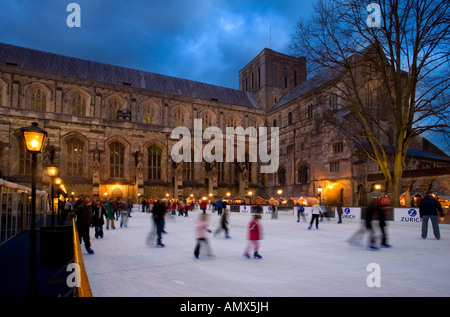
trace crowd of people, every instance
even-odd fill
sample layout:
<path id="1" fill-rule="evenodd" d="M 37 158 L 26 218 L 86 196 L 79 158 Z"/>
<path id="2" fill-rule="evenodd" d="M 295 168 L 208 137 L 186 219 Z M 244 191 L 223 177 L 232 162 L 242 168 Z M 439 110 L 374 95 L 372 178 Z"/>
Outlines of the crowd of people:
<path id="1" fill-rule="evenodd" d="M 93 254 L 89 235 L 90 227 L 94 227 L 94 233 L 96 240 L 104 237 L 103 227 L 106 222 L 106 229 L 115 229 L 115 223 L 120 220 L 120 227 L 127 227 L 133 204 L 130 200 L 118 199 L 107 199 L 106 201 L 94 200 L 88 197 L 81 196 L 76 199 L 70 199 L 60 204 L 62 219 L 70 220 L 70 217 L 76 217 L 76 222 L 80 243 L 84 243 L 86 249 L 89 254 Z M 207 255 L 213 256 L 207 237 L 211 231 L 208 227 L 208 214 L 205 200 L 199 203 L 189 203 L 185 200 L 160 200 L 148 202 L 144 199 L 141 203 L 142 212 L 150 213 L 153 225 L 147 239 L 149 245 L 156 241 L 156 247 L 164 247 L 162 240 L 162 235 L 165 231 L 165 218 L 166 214 L 188 217 L 190 211 L 196 209 L 202 210 L 196 223 L 196 243 L 194 249 L 194 257 L 198 259 L 202 243 L 206 247 Z M 348 241 L 353 245 L 367 245 L 369 249 L 376 250 L 380 247 L 389 248 L 386 222 L 389 211 L 389 204 L 382 199 L 371 204 L 365 210 L 364 220 L 361 227 Z M 437 217 L 445 215 L 439 202 L 428 192 L 419 204 L 419 212 L 422 219 L 421 234 L 423 239 L 427 239 L 428 227 L 428 222 L 431 221 L 434 235 L 436 239 L 440 239 L 440 234 Z M 245 248 L 243 253 L 245 257 L 250 258 L 249 251 L 253 249 L 253 258 L 262 259 L 259 253 L 259 241 L 262 235 L 260 222 L 262 210 L 254 215 L 247 228 L 248 232 L 248 244 Z M 229 210 L 225 201 L 218 200 L 214 205 L 214 209 L 220 217 L 220 222 L 214 234 L 215 237 L 224 230 L 226 240 L 230 239 L 229 230 Z M 315 222 L 315 228 L 319 230 L 319 216 L 321 222 L 324 216 L 329 219 L 325 208 L 316 203 L 312 206 L 310 223 L 308 227 L 309 231 Z M 342 223 L 342 203 L 337 202 L 336 208 L 339 219 L 338 223 Z M 306 223 L 305 210 L 302 205 L 298 210 L 297 223 L 302 216 Z"/>
<path id="2" fill-rule="evenodd" d="M 78 234 L 81 243 L 84 243 L 86 249 L 89 254 L 94 254 L 94 251 L 91 247 L 89 229 L 94 226 L 94 234 L 95 238 L 103 238 L 104 234 L 103 228 L 106 219 L 106 229 L 115 229 L 115 221 L 118 222 L 120 217 L 120 227 L 127 227 L 128 219 L 131 216 L 132 204 L 131 200 L 117 199 L 112 198 L 105 201 L 97 200 L 85 196 L 81 196 L 76 198 L 70 198 L 60 203 L 62 224 L 66 224 L 74 217 L 76 218 L 76 222 Z"/>

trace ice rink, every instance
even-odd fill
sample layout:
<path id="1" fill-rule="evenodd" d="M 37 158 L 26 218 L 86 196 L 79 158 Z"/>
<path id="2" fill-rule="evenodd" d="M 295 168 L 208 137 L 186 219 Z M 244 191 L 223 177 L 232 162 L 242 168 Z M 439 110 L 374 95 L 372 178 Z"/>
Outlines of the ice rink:
<path id="1" fill-rule="evenodd" d="M 393 246 L 375 251 L 350 245 L 347 241 L 360 227 L 360 221 L 348 220 L 338 225 L 335 218 L 321 222 L 318 229 L 308 230 L 305 222 L 296 223 L 297 217 L 281 215 L 276 219 L 271 219 L 270 215 L 264 215 L 260 222 L 263 230 L 263 238 L 260 242 L 262 259 L 247 259 L 242 256 L 246 244 L 247 226 L 251 218 L 248 214 L 230 213 L 230 239 L 225 239 L 223 232 L 215 237 L 211 233 L 209 241 L 215 257 L 208 257 L 201 253 L 200 258 L 196 260 L 193 255 L 195 244 L 195 223 L 201 211 L 190 212 L 189 217 L 167 216 L 165 229 L 168 233 L 163 235 L 164 248 L 156 248 L 154 240 L 148 246 L 146 241 L 152 225 L 150 213 L 133 212 L 126 228 L 121 228 L 116 221 L 116 230 L 104 228 L 104 239 L 94 239 L 94 228 L 91 228 L 91 240 L 95 255 L 88 255 L 83 245 L 82 249 L 93 297 L 399 297 L 445 297 L 450 295 L 450 225 L 440 225 L 441 240 L 434 239 L 430 223 L 427 240 L 420 237 L 420 224 L 388 222 L 389 243 Z M 215 213 L 208 213 L 212 232 L 218 227 L 220 217 Z M 370 286 L 367 280 L 380 283 Z M 375 263 L 376 270 L 371 269 L 371 263 Z"/>

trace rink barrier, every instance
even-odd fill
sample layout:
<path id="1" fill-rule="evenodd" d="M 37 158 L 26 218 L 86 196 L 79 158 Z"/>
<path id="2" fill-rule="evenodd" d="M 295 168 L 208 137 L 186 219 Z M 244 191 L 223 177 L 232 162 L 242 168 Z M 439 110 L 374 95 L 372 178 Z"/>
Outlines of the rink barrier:
<path id="1" fill-rule="evenodd" d="M 80 282 L 78 287 L 77 285 L 77 297 L 92 297 L 92 293 L 90 285 L 84 264 L 84 260 L 82 255 L 80 242 L 78 234 L 76 225 L 75 218 L 72 219 L 73 231 L 74 255 L 74 259 L 75 263 L 79 265 L 80 271 Z"/>
<path id="2" fill-rule="evenodd" d="M 18 184 L 10 182 L 0 178 L 0 245 L 14 237 L 21 232 L 31 228 L 31 188 Z M 46 226 L 46 213 L 48 205 L 48 194 L 44 191 L 36 190 L 36 222 L 38 225 L 41 221 L 43 226 Z"/>
<path id="3" fill-rule="evenodd" d="M 248 214 L 261 213 L 264 215 L 274 215 L 274 210 L 276 216 L 280 215 L 293 216 L 297 217 L 298 206 L 278 206 L 256 205 L 229 205 L 230 212 L 233 212 L 243 214 Z M 419 223 L 423 220 L 420 217 L 419 209 L 416 207 L 411 207 L 409 208 L 390 208 L 386 215 L 386 220 L 390 221 L 399 222 Z M 360 220 L 365 218 L 367 207 L 342 207 L 343 211 L 342 216 L 342 220 Z M 334 206 L 322 206 L 322 208 L 326 208 L 329 217 L 334 218 L 338 218 L 337 208 Z M 450 209 L 445 209 L 444 207 L 445 217 L 439 217 L 439 223 L 450 224 Z M 304 213 L 306 217 L 311 216 L 311 211 L 312 207 L 306 205 Z"/>

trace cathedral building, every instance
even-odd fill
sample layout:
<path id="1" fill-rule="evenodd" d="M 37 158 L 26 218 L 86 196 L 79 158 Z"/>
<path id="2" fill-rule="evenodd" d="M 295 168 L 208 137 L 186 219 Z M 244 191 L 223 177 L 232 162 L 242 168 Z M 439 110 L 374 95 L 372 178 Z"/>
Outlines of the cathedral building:
<path id="1" fill-rule="evenodd" d="M 373 193 L 376 184 L 384 184 L 379 170 L 363 156 L 355 143 L 342 135 L 321 130 L 315 119 L 316 98 L 325 83 L 315 78 L 307 79 L 306 60 L 265 49 L 239 72 L 239 90 L 76 58 L 0 43 L 0 178 L 24 185 L 31 184 L 31 159 L 25 148 L 20 129 L 35 122 L 49 133 L 43 153 L 38 156 L 38 188 L 49 190 L 51 179 L 45 168 L 52 163 L 59 166 L 59 176 L 63 181 L 69 195 L 87 195 L 93 197 L 120 197 L 137 202 L 148 196 L 183 198 L 191 196 L 217 198 L 239 196 L 247 200 L 259 196 L 266 199 L 277 196 L 280 190 L 284 198 L 317 196 L 318 189 L 322 188 L 322 197 L 328 204 L 341 197 L 347 205 L 364 205 Z M 186 127 L 193 132 L 196 119 L 201 119 L 202 131 L 210 127 L 217 127 L 224 131 L 229 127 L 277 127 L 279 131 L 279 165 L 275 173 L 260 173 L 261 161 L 208 162 L 206 160 L 176 163 L 171 156 L 173 146 L 179 141 L 170 137 L 175 127 Z M 439 191 L 450 191 L 450 158 L 424 138 L 418 138 L 409 153 L 406 165 L 404 190 L 422 192 L 431 187 Z M 199 145 L 192 143 L 191 151 L 195 152 Z M 207 141 L 203 140 L 200 147 L 205 147 Z"/>

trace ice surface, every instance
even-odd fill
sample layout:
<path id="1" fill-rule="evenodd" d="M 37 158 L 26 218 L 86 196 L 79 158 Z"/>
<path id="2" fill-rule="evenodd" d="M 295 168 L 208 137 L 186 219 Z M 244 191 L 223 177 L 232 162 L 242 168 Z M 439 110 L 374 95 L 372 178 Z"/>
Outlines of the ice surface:
<path id="1" fill-rule="evenodd" d="M 199 260 L 192 255 L 195 245 L 195 222 L 202 211 L 192 211 L 188 217 L 166 216 L 166 232 L 163 236 L 164 248 L 156 248 L 154 238 L 149 246 L 146 242 L 152 226 L 150 213 L 133 212 L 126 228 L 120 228 L 116 222 L 116 229 L 104 230 L 104 239 L 94 239 L 94 229 L 91 227 L 91 240 L 95 255 L 90 255 L 82 248 L 86 268 L 94 297 L 324 297 L 394 297 L 398 296 L 407 297 L 448 296 L 450 292 L 450 225 L 440 225 L 441 240 L 434 239 L 430 223 L 427 240 L 420 237 L 420 224 L 388 222 L 389 242 L 393 248 L 370 251 L 363 247 L 352 246 L 347 241 L 360 227 L 360 222 L 348 220 L 339 225 L 333 217 L 329 222 L 325 219 L 319 225 L 319 229 L 308 230 L 305 222 L 296 223 L 297 217 L 281 215 L 276 219 L 271 219 L 270 215 L 264 215 L 262 220 L 263 238 L 260 242 L 261 260 L 243 258 L 243 251 L 247 242 L 247 226 L 251 218 L 248 214 L 230 213 L 230 239 L 225 239 L 223 232 L 215 238 L 212 233 L 208 239 L 216 257 L 208 257 L 201 252 Z M 368 287 L 367 278 L 375 272 L 367 270 L 369 263 L 378 263 L 380 270 L 380 287 Z M 208 213 L 212 231 L 218 227 L 220 219 L 217 213 Z"/>

